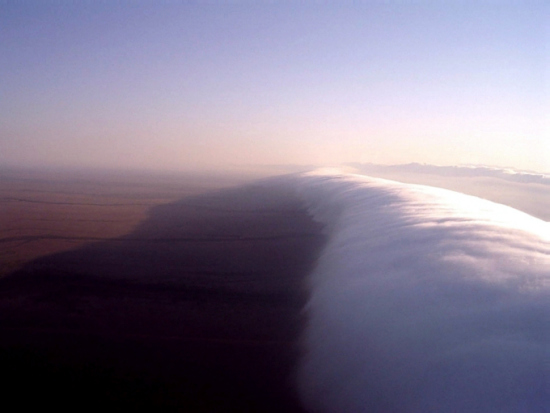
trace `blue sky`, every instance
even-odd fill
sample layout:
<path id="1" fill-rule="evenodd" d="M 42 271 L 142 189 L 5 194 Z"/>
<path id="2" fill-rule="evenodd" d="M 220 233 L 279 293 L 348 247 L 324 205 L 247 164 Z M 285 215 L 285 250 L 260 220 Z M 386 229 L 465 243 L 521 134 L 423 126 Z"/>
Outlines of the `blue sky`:
<path id="1" fill-rule="evenodd" d="M 0 164 L 16 165 L 90 166 L 159 169 L 208 169 L 263 164 L 299 164 L 332 165 L 344 162 L 374 162 L 386 164 L 412 162 L 443 164 L 477 163 L 550 171 L 550 7 L 546 1 L 496 1 L 276 2 L 198 2 L 0 1 Z"/>

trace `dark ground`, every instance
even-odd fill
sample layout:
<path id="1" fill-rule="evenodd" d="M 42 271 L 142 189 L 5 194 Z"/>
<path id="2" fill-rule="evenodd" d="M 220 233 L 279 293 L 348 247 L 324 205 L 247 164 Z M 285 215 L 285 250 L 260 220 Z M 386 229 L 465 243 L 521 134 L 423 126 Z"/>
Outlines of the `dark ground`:
<path id="1" fill-rule="evenodd" d="M 2 396 L 4 403 L 14 402 L 20 408 L 35 404 L 59 408 L 100 407 L 137 408 L 150 407 L 181 411 L 233 411 L 284 412 L 301 411 L 292 384 L 292 374 L 299 351 L 299 334 L 304 321 L 301 310 L 306 298 L 304 279 L 323 243 L 319 226 L 314 224 L 290 193 L 258 184 L 208 193 L 152 208 L 147 218 L 132 233 L 116 239 L 88 244 L 78 249 L 37 259 L 0 281 L 0 363 L 3 375 Z"/>

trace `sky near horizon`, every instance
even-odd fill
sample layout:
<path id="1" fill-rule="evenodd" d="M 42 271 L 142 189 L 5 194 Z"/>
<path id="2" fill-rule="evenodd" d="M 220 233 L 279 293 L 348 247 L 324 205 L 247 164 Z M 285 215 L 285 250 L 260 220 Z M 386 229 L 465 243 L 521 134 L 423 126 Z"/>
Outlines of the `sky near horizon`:
<path id="1" fill-rule="evenodd" d="M 162 1 L 0 1 L 0 165 L 109 167 L 187 170 L 287 164 L 333 165 L 345 162 L 371 162 L 385 164 L 417 162 L 445 165 L 469 163 L 495 165 L 550 172 L 550 3 L 544 1 L 415 1 L 343 2 Z"/>

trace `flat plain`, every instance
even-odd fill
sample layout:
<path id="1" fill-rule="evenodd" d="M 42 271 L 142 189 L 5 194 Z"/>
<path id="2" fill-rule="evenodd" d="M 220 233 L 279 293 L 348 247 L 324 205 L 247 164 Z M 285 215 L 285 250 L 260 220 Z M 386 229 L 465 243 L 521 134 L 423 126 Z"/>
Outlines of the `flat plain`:
<path id="1" fill-rule="evenodd" d="M 283 188 L 240 177 L 134 174 L 13 171 L 1 171 L 0 192 L 0 266 L 0 328 L 2 337 L 0 362 L 9 381 L 5 395 L 28 392 L 48 406 L 72 406 L 77 399 L 85 406 L 150 407 L 181 411 L 302 411 L 293 390 L 293 369 L 300 352 L 300 335 L 306 291 L 304 280 L 324 242 L 320 226 L 312 221 L 294 195 Z"/>

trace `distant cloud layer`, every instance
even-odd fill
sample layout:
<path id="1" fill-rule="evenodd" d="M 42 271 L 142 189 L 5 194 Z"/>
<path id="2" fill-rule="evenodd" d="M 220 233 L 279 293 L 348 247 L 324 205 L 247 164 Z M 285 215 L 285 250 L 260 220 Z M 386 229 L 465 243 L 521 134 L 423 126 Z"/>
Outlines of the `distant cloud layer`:
<path id="1" fill-rule="evenodd" d="M 360 176 L 315 172 L 302 175 L 294 182 L 314 218 L 326 225 L 329 241 L 309 281 L 311 293 L 307 308 L 309 320 L 304 337 L 305 352 L 298 373 L 299 388 L 305 405 L 315 412 L 548 412 L 550 402 L 550 224 L 508 207 L 451 191 Z"/>
<path id="2" fill-rule="evenodd" d="M 349 164 L 347 169 L 357 173 L 404 182 L 439 187 L 476 196 L 513 207 L 543 220 L 550 221 L 550 174 L 518 170 L 510 168 L 503 168 L 484 166 L 440 166 L 416 163 L 397 165 L 390 165 L 362 164 Z"/>
<path id="3" fill-rule="evenodd" d="M 358 172 L 367 174 L 379 171 L 387 171 L 416 173 L 431 174 L 449 177 L 492 177 L 514 182 L 527 183 L 536 183 L 546 185 L 550 185 L 550 175 L 543 173 L 517 170 L 512 168 L 503 168 L 484 166 L 442 166 L 414 163 L 399 165 L 386 166 L 373 164 L 366 164 L 352 163 L 351 165 L 356 168 Z"/>

